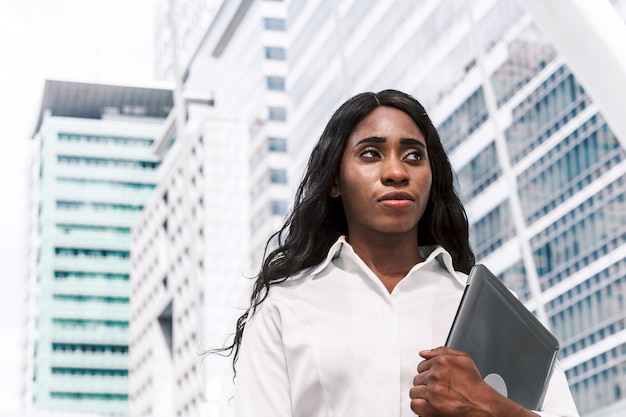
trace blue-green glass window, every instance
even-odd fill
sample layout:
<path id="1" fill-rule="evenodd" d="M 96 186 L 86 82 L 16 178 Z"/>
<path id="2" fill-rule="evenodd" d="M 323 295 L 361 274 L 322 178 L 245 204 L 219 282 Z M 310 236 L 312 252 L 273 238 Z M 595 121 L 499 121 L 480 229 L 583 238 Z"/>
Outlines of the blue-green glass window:
<path id="1" fill-rule="evenodd" d="M 119 235 L 130 235 L 130 227 L 101 226 L 97 226 L 77 224 L 56 224 L 56 230 L 65 234 L 71 234 L 75 232 L 86 232 L 103 233 Z"/>
<path id="2" fill-rule="evenodd" d="M 106 136 L 85 135 L 81 134 L 59 133 L 58 136 L 58 140 L 63 142 L 86 143 L 96 144 L 115 145 L 132 146 L 149 147 L 153 144 L 153 139 L 147 138 L 132 138 L 128 137 Z"/>
<path id="3" fill-rule="evenodd" d="M 498 178 L 501 174 L 501 169 L 498 160 L 495 144 L 493 141 L 473 159 L 457 172 L 460 185 L 460 190 L 464 198 L 468 200 L 476 196 Z"/>
<path id="4" fill-rule="evenodd" d="M 270 172 L 270 181 L 273 183 L 286 184 L 287 182 L 287 173 L 285 169 L 271 169 Z"/>
<path id="5" fill-rule="evenodd" d="M 53 399 L 85 401 L 91 400 L 92 401 L 118 401 L 125 402 L 129 399 L 127 394 L 94 393 L 87 393 L 65 392 L 58 392 L 52 391 L 49 396 Z"/>
<path id="6" fill-rule="evenodd" d="M 566 374 L 578 411 L 583 415 L 587 414 L 623 399 L 625 395 L 622 382 L 626 376 L 626 367 L 622 366 L 626 359 L 626 346 L 622 343 L 621 345 L 591 358 L 591 359 L 567 370 Z"/>
<path id="7" fill-rule="evenodd" d="M 441 140 L 447 150 L 451 151 L 459 145 L 463 140 L 474 132 L 487 120 L 488 114 L 482 87 L 480 87 L 445 120 L 437 128 Z"/>
<path id="8" fill-rule="evenodd" d="M 56 352 L 59 351 L 63 352 L 66 351 L 80 352 L 101 353 L 109 353 L 128 354 L 128 346 L 124 345 L 106 345 L 100 344 L 78 343 L 65 343 L 54 342 L 52 345 L 52 351 Z"/>
<path id="9" fill-rule="evenodd" d="M 550 211 L 582 189 L 590 184 L 604 172 L 626 159 L 626 153 L 600 116 L 596 115 L 592 117 L 580 127 L 549 151 L 519 176 L 519 183 L 520 195 L 526 217 L 529 222 L 533 222 Z"/>
<path id="10" fill-rule="evenodd" d="M 513 124 L 506 130 L 505 134 L 512 162 L 516 163 L 560 129 L 590 104 L 590 99 L 573 75 L 566 67 L 562 66 L 552 74 L 522 102 L 512 110 Z"/>
<path id="11" fill-rule="evenodd" d="M 480 259 L 486 256 L 504 244 L 507 240 L 513 236 L 515 231 L 510 212 L 510 205 L 508 200 L 505 200 L 473 225 L 472 224 L 471 242 L 475 250 L 476 257 Z"/>
<path id="12" fill-rule="evenodd" d="M 271 204 L 271 211 L 273 215 L 283 215 L 287 213 L 288 205 L 289 204 L 285 201 L 272 201 Z"/>
<path id="13" fill-rule="evenodd" d="M 569 212 L 561 216 L 544 230 L 536 235 L 531 242 L 534 252 L 535 263 L 540 277 L 540 282 L 544 290 L 555 285 L 596 260 L 626 243 L 626 178 L 619 178 Z"/>
<path id="14" fill-rule="evenodd" d="M 597 273 L 551 301 L 547 305 L 552 330 L 561 343 L 561 355 L 566 357 L 583 349 L 593 343 L 590 338 L 601 339 L 608 335 L 623 331 L 626 325 L 623 319 L 623 313 L 626 309 L 626 301 L 623 296 L 624 288 L 626 288 L 626 258 Z M 595 319 L 591 321 L 585 319 L 593 316 Z"/>
<path id="15" fill-rule="evenodd" d="M 79 257 L 102 258 L 112 258 L 127 259 L 130 255 L 130 251 L 120 250 L 101 249 L 81 248 L 55 247 L 55 255 L 62 257 Z"/>
<path id="16" fill-rule="evenodd" d="M 263 18 L 263 25 L 264 29 L 270 30 L 281 31 L 285 31 L 286 27 L 285 21 L 284 19 L 276 18 Z"/>
<path id="17" fill-rule="evenodd" d="M 72 278 L 79 279 L 97 279 L 116 280 L 129 281 L 129 274 L 121 273 L 108 273 L 96 272 L 76 271 L 54 270 L 54 276 L 55 280 L 60 280 Z"/>
<path id="18" fill-rule="evenodd" d="M 140 189 L 153 189 L 157 186 L 155 184 L 134 182 L 128 182 L 111 180 L 101 179 L 75 178 L 65 177 L 57 177 L 57 184 L 66 184 L 82 186 L 103 186 L 115 188 Z"/>
<path id="19" fill-rule="evenodd" d="M 265 47 L 265 58 L 272 60 L 285 60 L 286 58 L 286 52 L 285 48 L 279 47 Z"/>
<path id="20" fill-rule="evenodd" d="M 129 211 L 136 212 L 142 210 L 143 206 L 139 205 L 127 204 L 105 203 L 101 203 L 78 201 L 56 201 L 56 208 L 59 210 L 69 211 L 70 210 L 82 210 L 80 209 L 103 211 Z"/>
<path id="21" fill-rule="evenodd" d="M 159 163 L 155 161 L 120 159 L 106 158 L 86 157 L 82 157 L 70 155 L 58 155 L 57 158 L 58 163 L 62 165 L 67 165 L 101 167 L 109 166 L 110 167 L 136 169 L 154 169 L 158 167 Z"/>
<path id="22" fill-rule="evenodd" d="M 270 90 L 284 91 L 285 89 L 285 79 L 284 77 L 276 76 L 267 76 L 266 78 L 267 88 Z"/>
<path id="23" fill-rule="evenodd" d="M 287 152 L 287 139 L 283 138 L 272 137 L 268 137 L 268 150 L 272 152 L 280 152 L 282 153 Z"/>
<path id="24" fill-rule="evenodd" d="M 268 116 L 269 120 L 281 121 L 285 121 L 287 117 L 287 115 L 286 108 L 282 107 L 269 107 L 268 110 Z"/>

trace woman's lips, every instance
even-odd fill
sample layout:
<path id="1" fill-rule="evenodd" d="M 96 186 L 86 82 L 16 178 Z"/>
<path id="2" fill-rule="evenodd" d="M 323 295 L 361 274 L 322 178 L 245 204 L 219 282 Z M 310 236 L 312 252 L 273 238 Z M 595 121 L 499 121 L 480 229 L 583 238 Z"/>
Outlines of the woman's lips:
<path id="1" fill-rule="evenodd" d="M 412 204 L 412 200 L 395 200 L 389 199 L 391 200 L 382 200 L 381 203 L 384 206 L 390 208 L 394 208 L 398 209 L 401 208 L 405 208 L 411 205 Z"/>
<path id="2" fill-rule="evenodd" d="M 405 192 L 391 192 L 384 195 L 379 201 L 383 206 L 390 208 L 405 208 L 411 205 L 414 199 L 411 195 Z"/>

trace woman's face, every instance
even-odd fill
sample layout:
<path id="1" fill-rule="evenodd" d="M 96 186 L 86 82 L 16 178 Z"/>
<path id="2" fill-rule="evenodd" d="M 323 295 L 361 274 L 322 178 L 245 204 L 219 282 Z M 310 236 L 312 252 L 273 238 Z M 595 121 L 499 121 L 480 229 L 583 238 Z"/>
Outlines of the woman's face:
<path id="1" fill-rule="evenodd" d="M 417 225 L 428 203 L 432 180 L 432 175 L 424 136 L 410 117 L 402 111 L 389 107 L 378 107 L 363 120 L 349 137 L 345 148 L 339 173 L 332 186 L 330 193 L 331 197 L 341 196 L 351 238 L 356 236 L 368 238 L 380 234 L 417 233 Z"/>

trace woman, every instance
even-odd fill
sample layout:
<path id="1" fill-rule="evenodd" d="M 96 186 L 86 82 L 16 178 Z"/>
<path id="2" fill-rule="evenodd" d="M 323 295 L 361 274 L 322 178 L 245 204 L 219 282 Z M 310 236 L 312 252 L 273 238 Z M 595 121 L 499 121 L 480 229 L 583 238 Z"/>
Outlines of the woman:
<path id="1" fill-rule="evenodd" d="M 362 93 L 348 100 L 333 115 L 313 151 L 304 177 L 298 189 L 293 210 L 278 235 L 278 247 L 267 255 L 253 289 L 250 309 L 239 319 L 234 345 L 236 367 L 235 390 L 235 416 L 423 416 L 530 416 L 536 414 L 499 395 L 483 381 L 470 357 L 461 352 L 441 347 L 447 335 L 462 294 L 467 273 L 475 261 L 468 242 L 468 226 L 464 210 L 454 190 L 452 170 L 437 133 L 422 106 L 413 97 L 392 89 L 376 93 Z M 577 416 L 564 375 L 558 368 L 551 380 L 541 415 Z"/>

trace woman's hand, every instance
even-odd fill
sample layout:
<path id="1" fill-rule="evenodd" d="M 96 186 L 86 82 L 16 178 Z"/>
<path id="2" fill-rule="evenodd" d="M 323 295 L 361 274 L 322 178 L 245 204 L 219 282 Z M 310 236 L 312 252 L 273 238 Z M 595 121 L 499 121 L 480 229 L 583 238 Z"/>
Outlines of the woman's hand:
<path id="1" fill-rule="evenodd" d="M 439 347 L 431 350 L 419 352 L 424 359 L 417 367 L 418 373 L 415 377 L 410 391 L 411 405 L 412 411 L 422 417 L 436 417 L 443 416 L 448 417 L 537 416 L 518 404 L 502 396 L 492 388 L 484 381 L 470 356 L 465 353 L 446 347 Z"/>

